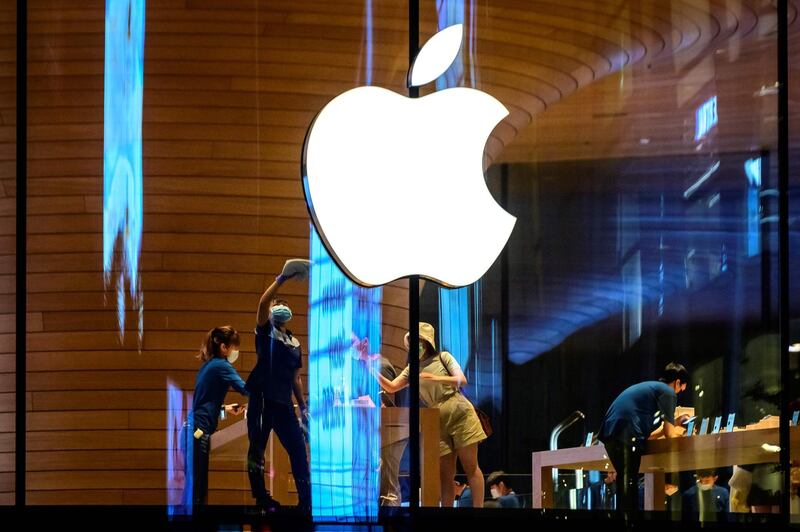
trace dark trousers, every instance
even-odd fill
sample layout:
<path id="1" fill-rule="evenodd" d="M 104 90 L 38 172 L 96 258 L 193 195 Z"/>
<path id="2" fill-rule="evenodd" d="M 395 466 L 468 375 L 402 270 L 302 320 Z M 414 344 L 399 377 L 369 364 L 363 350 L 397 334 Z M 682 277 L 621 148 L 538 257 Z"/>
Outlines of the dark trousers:
<path id="1" fill-rule="evenodd" d="M 203 506 L 207 505 L 208 499 L 208 481 L 209 465 L 210 443 L 210 435 L 205 434 L 199 438 L 195 438 L 190 435 L 193 440 L 192 463 L 192 500 L 193 506 Z"/>
<path id="2" fill-rule="evenodd" d="M 641 459 L 646 442 L 640 441 L 630 442 L 610 441 L 604 443 L 607 455 L 617 474 L 616 481 L 616 493 L 617 511 L 632 515 L 639 509 L 638 500 L 638 482 Z"/>
<path id="3" fill-rule="evenodd" d="M 311 500 L 310 473 L 304 436 L 292 406 L 267 400 L 260 394 L 253 394 L 248 404 L 247 422 L 249 443 L 248 456 L 248 472 L 252 496 L 259 502 L 269 501 L 270 496 L 265 484 L 265 451 L 270 433 L 274 430 L 281 443 L 288 453 L 301 507 L 310 508 Z"/>
<path id="4" fill-rule="evenodd" d="M 380 506 L 401 506 L 402 499 L 399 478 L 400 463 L 408 442 L 407 438 L 385 446 L 381 448 L 380 497 Z"/>

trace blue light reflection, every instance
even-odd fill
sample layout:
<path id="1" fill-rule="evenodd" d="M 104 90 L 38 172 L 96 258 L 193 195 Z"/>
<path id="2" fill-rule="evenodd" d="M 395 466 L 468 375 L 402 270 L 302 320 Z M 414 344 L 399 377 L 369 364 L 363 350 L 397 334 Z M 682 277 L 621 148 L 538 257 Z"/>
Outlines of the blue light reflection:
<path id="1" fill-rule="evenodd" d="M 120 238 L 122 247 L 122 265 L 116 280 L 117 314 L 120 336 L 124 339 L 125 321 L 125 290 L 127 286 L 134 309 L 139 311 L 138 330 L 140 347 L 143 333 L 143 296 L 139 274 L 143 218 L 142 153 L 142 122 L 145 0 L 106 0 L 104 96 L 104 135 L 103 256 L 104 283 L 107 290 L 111 284 L 116 242 Z"/>
<path id="2" fill-rule="evenodd" d="M 313 262 L 309 291 L 309 385 L 312 510 L 315 520 L 358 521 L 376 521 L 378 513 L 380 468 L 380 408 L 379 385 L 370 370 L 379 370 L 380 358 L 362 358 L 352 346 L 354 338 L 369 339 L 370 352 L 378 352 L 381 344 L 381 306 L 382 288 L 365 289 L 350 282 L 331 259 L 312 226 L 310 255 Z"/>
<path id="3" fill-rule="evenodd" d="M 183 422 L 190 413 L 192 401 L 192 393 L 183 391 L 176 383 L 168 379 L 167 388 L 166 465 L 167 514 L 171 517 L 177 515 L 192 515 L 192 502 L 193 481 L 191 464 L 193 459 L 193 446 L 188 436 L 193 432 L 190 419 L 184 429 Z"/>

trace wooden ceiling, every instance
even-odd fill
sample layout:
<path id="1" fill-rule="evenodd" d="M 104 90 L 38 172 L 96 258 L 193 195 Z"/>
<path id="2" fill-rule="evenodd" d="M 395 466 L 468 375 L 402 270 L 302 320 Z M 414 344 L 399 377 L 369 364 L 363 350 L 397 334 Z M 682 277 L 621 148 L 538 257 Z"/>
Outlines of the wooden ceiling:
<path id="1" fill-rule="evenodd" d="M 768 148 L 777 149 L 777 97 L 774 88 L 777 78 L 776 18 L 774 8 L 763 2 L 726 2 L 727 9 L 709 4 L 713 9 L 705 13 L 690 6 L 700 2 L 672 2 L 672 10 L 661 10 L 660 16 L 673 19 L 652 52 L 629 56 L 630 60 L 623 68 L 605 72 L 540 112 L 503 147 L 497 159 L 508 162 L 645 157 L 702 152 L 745 152 Z M 800 53 L 800 25 L 797 20 L 797 3 L 790 3 L 790 59 L 794 74 L 790 84 L 792 123 L 800 117 Z M 711 96 L 717 96 L 719 124 L 700 145 L 694 139 L 696 109 Z M 626 42 L 637 42 L 632 36 Z"/>

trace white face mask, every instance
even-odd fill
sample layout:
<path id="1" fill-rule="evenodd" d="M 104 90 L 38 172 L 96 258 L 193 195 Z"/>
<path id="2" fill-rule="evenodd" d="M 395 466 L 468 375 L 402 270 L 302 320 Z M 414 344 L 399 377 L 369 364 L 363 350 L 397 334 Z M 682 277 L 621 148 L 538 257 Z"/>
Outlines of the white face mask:
<path id="1" fill-rule="evenodd" d="M 501 495 L 501 494 L 498 488 L 492 487 L 490 490 L 492 498 L 494 499 L 498 499 Z"/>
<path id="2" fill-rule="evenodd" d="M 232 352 L 231 350 L 227 356 L 227 360 L 232 364 L 237 360 L 239 355 L 239 351 L 237 350 L 233 350 Z"/>
<path id="3" fill-rule="evenodd" d="M 698 484 L 700 490 L 705 491 L 710 490 L 713 488 L 713 484 Z"/>

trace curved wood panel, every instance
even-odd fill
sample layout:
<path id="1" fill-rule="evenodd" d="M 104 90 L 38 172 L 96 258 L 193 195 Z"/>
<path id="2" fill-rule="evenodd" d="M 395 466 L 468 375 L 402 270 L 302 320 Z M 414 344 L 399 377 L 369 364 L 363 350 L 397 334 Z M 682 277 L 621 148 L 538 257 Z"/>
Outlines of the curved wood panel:
<path id="1" fill-rule="evenodd" d="M 744 152 L 777 145 L 777 100 L 774 94 L 756 97 L 761 88 L 773 85 L 777 77 L 776 21 L 774 8 L 758 2 L 743 1 L 723 3 L 712 1 L 710 13 L 693 7 L 691 2 L 684 2 L 686 9 L 673 9 L 673 17 L 690 17 L 686 35 L 675 32 L 664 34 L 665 42 L 674 42 L 673 49 L 643 59 L 621 71 L 612 72 L 538 115 L 511 143 L 497 148 L 503 150 L 497 161 L 516 162 L 642 157 L 694 153 L 697 144 L 694 140 L 695 111 L 704 100 L 714 95 L 718 96 L 719 124 L 717 129 L 722 132 L 701 147 L 701 151 Z M 798 3 L 790 1 L 790 33 L 792 42 L 798 42 Z M 796 108 L 792 108 L 792 120 L 800 117 Z M 791 87 L 798 86 L 795 77 Z"/>

